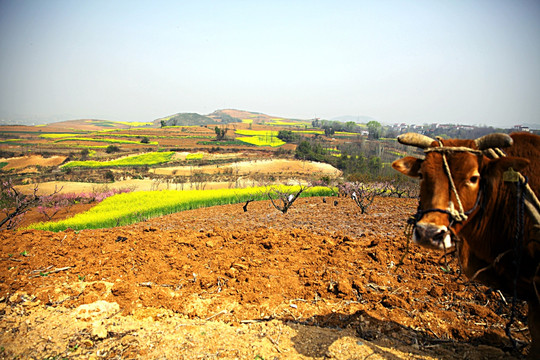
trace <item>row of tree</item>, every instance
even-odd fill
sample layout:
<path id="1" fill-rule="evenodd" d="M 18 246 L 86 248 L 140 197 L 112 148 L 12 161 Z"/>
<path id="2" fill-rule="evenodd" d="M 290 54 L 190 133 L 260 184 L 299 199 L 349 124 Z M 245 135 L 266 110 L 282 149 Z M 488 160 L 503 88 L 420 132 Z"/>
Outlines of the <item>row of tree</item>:
<path id="1" fill-rule="evenodd" d="M 377 139 L 385 137 L 390 138 L 395 138 L 400 134 L 406 132 L 418 132 L 433 137 L 440 136 L 444 138 L 473 139 L 492 133 L 498 132 L 507 133 L 514 131 L 513 129 L 496 128 L 489 126 L 470 126 L 448 125 L 438 125 L 409 126 L 404 128 L 400 127 L 383 126 L 378 121 L 370 121 L 366 124 L 359 124 L 352 121 L 346 122 L 323 120 L 316 119 L 312 121 L 312 127 L 324 130 L 325 136 L 329 137 L 340 131 L 355 133 L 361 133 L 367 130 L 369 134 L 369 139 Z"/>
<path id="2" fill-rule="evenodd" d="M 367 130 L 369 134 L 369 139 L 376 139 L 380 138 L 383 134 L 383 127 L 379 122 L 375 121 L 370 121 L 365 125 L 361 125 L 356 123 L 352 121 L 346 122 L 336 121 L 322 120 L 316 119 L 312 121 L 312 127 L 322 129 L 327 137 L 333 136 L 337 132 L 343 132 L 356 133 L 360 134 Z"/>
<path id="3" fill-rule="evenodd" d="M 377 179 L 381 177 L 391 176 L 395 173 L 386 173 L 383 168 L 381 157 L 374 154 L 367 154 L 359 148 L 354 149 L 342 150 L 339 156 L 336 156 L 334 152 L 324 146 L 320 141 L 310 140 L 302 140 L 297 147 L 295 155 L 298 159 L 314 161 L 327 163 L 342 171 L 345 177 L 352 179 Z"/>

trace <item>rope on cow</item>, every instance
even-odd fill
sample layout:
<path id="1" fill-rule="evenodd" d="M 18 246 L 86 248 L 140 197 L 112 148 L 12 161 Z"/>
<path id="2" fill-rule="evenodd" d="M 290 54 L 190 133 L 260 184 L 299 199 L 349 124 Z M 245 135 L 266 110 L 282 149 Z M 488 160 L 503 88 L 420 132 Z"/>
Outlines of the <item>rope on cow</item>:
<path id="1" fill-rule="evenodd" d="M 537 226 L 540 226 L 540 201 L 530 186 L 527 180 L 521 173 L 517 172 L 517 180 L 525 184 L 524 192 L 525 194 L 524 203 L 525 201 L 525 208 L 531 218 Z M 490 158 L 495 159 L 505 157 L 506 155 L 501 149 L 497 148 L 492 148 L 484 150 L 484 154 Z"/>
<path id="2" fill-rule="evenodd" d="M 472 281 L 476 280 L 476 279 L 482 272 L 486 271 L 495 267 L 504 256 L 512 252 L 512 248 L 508 250 L 499 254 L 492 263 L 487 266 L 476 271 L 475 274 L 469 279 Z"/>
<path id="3" fill-rule="evenodd" d="M 444 268 L 441 265 L 441 269 L 447 273 L 451 271 L 449 265 L 448 259 L 447 256 L 452 254 L 457 251 L 455 250 L 457 249 L 449 250 L 447 249 L 444 241 L 442 242 L 443 246 L 443 255 L 440 256 L 438 260 L 438 264 L 441 264 L 441 260 L 444 258 L 445 265 Z M 457 244 L 453 235 L 454 235 L 452 230 L 451 227 L 448 231 L 448 232 L 456 245 Z"/>
<path id="4" fill-rule="evenodd" d="M 404 260 L 408 253 L 410 249 L 410 245 L 416 224 L 418 220 L 418 214 L 422 213 L 420 209 L 418 209 L 417 214 L 413 215 L 407 220 L 407 224 L 404 231 L 404 234 L 406 238 L 406 243 L 404 252 L 396 266 L 396 271 L 399 266 L 404 265 Z M 439 258 L 438 263 L 440 264 L 443 257 L 445 261 L 445 271 L 449 271 L 449 264 L 446 256 L 456 253 L 459 258 L 459 255 L 456 249 L 448 251 L 443 241 L 444 252 L 443 255 Z M 461 240 L 450 227 L 448 231 L 454 243 L 458 244 Z"/>
<path id="5" fill-rule="evenodd" d="M 533 277 L 533 285 L 537 299 L 540 301 L 540 292 L 536 285 L 536 280 L 535 280 L 538 275 L 539 277 L 540 271 L 540 264 L 539 264 L 536 269 L 535 273 Z"/>
<path id="6" fill-rule="evenodd" d="M 517 204 L 516 209 L 517 227 L 514 239 L 514 260 L 513 262 L 516 268 L 515 275 L 513 279 L 513 295 L 510 319 L 506 326 L 505 331 L 506 334 L 512 343 L 513 347 L 517 350 L 517 343 L 511 334 L 511 326 L 514 322 L 517 303 L 517 285 L 521 264 L 523 240 L 524 216 L 524 192 L 522 188 L 528 183 L 519 181 L 516 183 L 517 191 Z"/>
<path id="7" fill-rule="evenodd" d="M 447 214 L 456 222 L 462 222 L 467 220 L 469 212 L 465 212 L 458 192 L 451 174 L 451 171 L 445 154 L 449 154 L 457 152 L 465 152 L 475 154 L 478 156 L 483 155 L 484 151 L 472 149 L 468 147 L 456 147 L 444 146 L 443 142 L 441 137 L 437 137 L 439 145 L 438 147 L 431 147 L 424 150 L 425 153 L 434 152 L 441 153 L 445 172 L 449 180 L 450 187 L 456 198 L 458 209 L 455 209 L 453 206 L 441 212 L 449 213 Z"/>
<path id="8" fill-rule="evenodd" d="M 478 150 L 467 147 L 457 147 L 445 146 L 442 142 L 442 138 L 438 137 L 439 147 L 431 147 L 424 150 L 424 153 L 435 152 L 441 153 L 443 156 L 443 161 L 445 164 L 445 170 L 450 180 L 450 184 L 453 185 L 452 179 L 449 175 L 449 169 L 445 155 L 457 152 L 466 152 L 478 155 L 485 155 L 489 158 L 494 159 L 505 157 L 507 155 L 499 148 L 490 148 L 483 150 Z M 525 184 L 525 208 L 535 223 L 540 226 L 540 201 L 522 174 L 517 172 L 519 181 Z M 459 211 L 450 209 L 452 216 L 456 216 L 456 221 L 463 215 Z M 460 200 L 459 196 L 456 195 L 459 206 Z M 461 222 L 468 218 L 466 217 Z"/>
<path id="9" fill-rule="evenodd" d="M 411 216 L 408 220 L 404 232 L 406 239 L 407 240 L 405 249 L 403 254 L 400 259 L 395 268 L 397 270 L 400 266 L 404 264 L 404 261 L 406 256 L 409 252 L 410 248 L 410 245 L 416 222 L 414 216 Z"/>
<path id="10" fill-rule="evenodd" d="M 538 226 L 540 225 L 540 201 L 530 186 L 526 177 L 517 171 L 517 178 L 511 182 L 516 182 L 517 198 L 517 214 L 518 220 L 515 238 L 514 250 L 515 254 L 514 263 L 516 267 L 516 273 L 513 280 L 514 292 L 512 302 L 511 317 L 505 329 L 505 333 L 509 338 L 515 349 L 517 345 L 511 335 L 510 328 L 514 321 L 515 315 L 517 296 L 517 283 L 518 279 L 522 254 L 523 240 L 524 216 L 526 210 L 532 221 Z M 486 149 L 484 152 L 487 157 L 494 159 L 505 157 L 506 155 L 502 150 L 498 148 Z M 535 280 L 540 270 L 540 263 L 537 267 L 533 276 L 532 285 L 537 299 L 540 300 L 540 293 Z M 534 239 L 529 239 L 529 241 L 539 241 Z M 505 254 L 512 250 L 512 249 L 504 253 Z M 500 255 L 494 263 L 499 259 Z"/>
<path id="11" fill-rule="evenodd" d="M 466 221 L 468 217 L 465 213 L 456 187 L 452 177 L 450 168 L 446 157 L 446 153 L 442 152 L 443 163 L 445 172 L 449 180 L 449 183 L 454 194 L 458 205 L 458 211 L 453 206 L 448 209 L 451 217 L 458 222 Z M 442 138 L 438 137 L 439 144 L 439 148 L 443 147 Z M 453 151 L 459 151 L 455 150 Z M 455 148 L 456 149 L 460 148 Z"/>
<path id="12" fill-rule="evenodd" d="M 475 154 L 479 155 L 483 154 L 483 152 L 479 150 L 472 149 L 468 147 L 458 147 L 444 146 L 441 141 L 442 141 L 442 138 L 438 137 L 439 143 L 439 147 L 433 147 L 425 149 L 424 152 L 425 153 L 433 152 L 446 153 L 446 154 L 458 152 L 466 152 Z"/>

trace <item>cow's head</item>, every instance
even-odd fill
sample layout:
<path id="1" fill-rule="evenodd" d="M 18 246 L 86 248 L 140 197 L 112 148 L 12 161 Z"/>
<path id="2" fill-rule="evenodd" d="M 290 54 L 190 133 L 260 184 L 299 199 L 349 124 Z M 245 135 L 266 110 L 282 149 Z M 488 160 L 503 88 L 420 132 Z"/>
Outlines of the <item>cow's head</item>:
<path id="1" fill-rule="evenodd" d="M 492 148 L 502 148 L 512 145 L 513 141 L 511 137 L 506 134 L 491 134 L 475 140 L 435 140 L 423 135 L 409 133 L 398 136 L 399 143 L 415 146 L 425 150 L 425 158 L 406 157 L 395 161 L 392 165 L 394 169 L 406 175 L 420 179 L 420 200 L 419 209 L 415 219 L 413 241 L 418 244 L 429 248 L 446 249 L 454 246 L 449 228 L 454 226 L 462 227 L 478 208 L 481 196 L 491 196 L 491 194 L 482 194 L 483 185 L 488 177 L 502 177 L 502 173 L 512 166 L 517 171 L 526 165 L 528 161 L 518 158 L 505 157 L 492 160 L 483 155 L 483 151 Z"/>

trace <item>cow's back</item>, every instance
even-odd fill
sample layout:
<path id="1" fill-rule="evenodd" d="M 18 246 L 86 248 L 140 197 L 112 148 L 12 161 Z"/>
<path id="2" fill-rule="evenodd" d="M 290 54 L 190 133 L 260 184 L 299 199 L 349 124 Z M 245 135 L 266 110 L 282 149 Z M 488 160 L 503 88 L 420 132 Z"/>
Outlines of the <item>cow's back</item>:
<path id="1" fill-rule="evenodd" d="M 521 171 L 523 175 L 527 176 L 530 186 L 539 198 L 540 196 L 540 136 L 528 133 L 514 133 L 510 135 L 514 141 L 514 145 L 511 147 L 505 150 L 508 156 L 512 156 L 525 158 L 530 161 L 529 165 L 527 166 Z"/>
<path id="2" fill-rule="evenodd" d="M 466 275 L 470 277 L 474 276 L 479 281 L 512 294 L 513 290 L 513 282 L 516 272 L 512 255 L 521 222 L 517 214 L 516 203 L 516 184 L 503 182 L 502 178 L 496 178 L 491 187 L 486 189 L 482 210 L 465 225 L 459 233 L 464 242 L 460 250 L 462 265 Z M 532 190 L 538 198 L 540 187 L 540 136 L 526 133 L 515 133 L 511 135 L 515 143 L 510 147 L 505 149 L 507 156 L 525 158 L 529 160 L 529 164 L 519 171 L 527 178 Z M 540 259 L 540 245 L 537 232 L 533 228 L 533 221 L 529 216 L 525 216 L 523 227 L 525 245 L 523 251 L 519 274 L 524 278 L 524 282 L 519 281 L 519 292 L 525 299 L 534 295 L 534 290 L 530 285 Z"/>

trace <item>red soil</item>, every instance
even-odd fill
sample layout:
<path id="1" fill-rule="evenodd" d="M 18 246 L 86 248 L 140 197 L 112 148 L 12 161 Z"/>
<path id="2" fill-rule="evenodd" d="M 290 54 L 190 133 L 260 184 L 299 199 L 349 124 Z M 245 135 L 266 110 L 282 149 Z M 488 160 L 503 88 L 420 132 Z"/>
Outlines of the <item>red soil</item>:
<path id="1" fill-rule="evenodd" d="M 250 203 L 247 212 L 243 212 L 242 204 L 187 211 L 120 228 L 53 233 L 33 230 L 0 232 L 0 358 L 60 356 L 74 358 L 206 358 L 311 359 L 315 358 L 426 359 L 438 358 L 451 359 L 506 359 L 517 356 L 504 332 L 511 310 L 499 293 L 469 282 L 461 276 L 455 260 L 450 259 L 449 270 L 442 266 L 439 254 L 413 246 L 405 255 L 406 241 L 403 232 L 407 216 L 415 211 L 416 200 L 379 198 L 363 216 L 350 199 L 329 199 L 299 199 L 287 214 L 280 213 L 267 202 Z M 517 320 L 512 327 L 514 337 L 528 343 L 528 333 L 524 320 L 525 307 L 519 303 Z M 396 266 L 405 253 L 404 265 Z"/>

